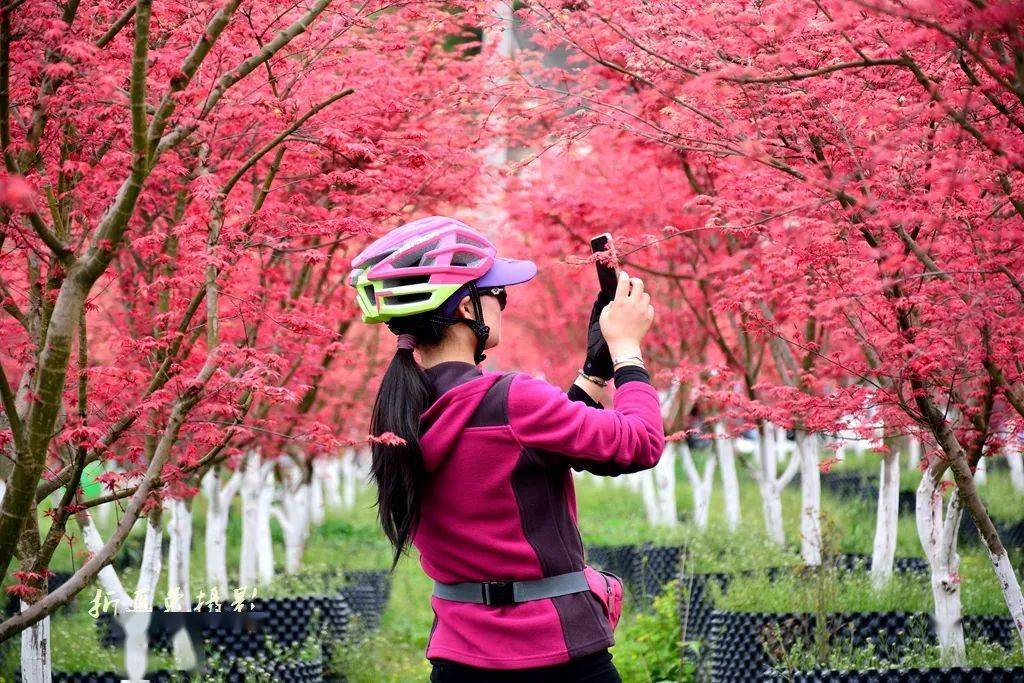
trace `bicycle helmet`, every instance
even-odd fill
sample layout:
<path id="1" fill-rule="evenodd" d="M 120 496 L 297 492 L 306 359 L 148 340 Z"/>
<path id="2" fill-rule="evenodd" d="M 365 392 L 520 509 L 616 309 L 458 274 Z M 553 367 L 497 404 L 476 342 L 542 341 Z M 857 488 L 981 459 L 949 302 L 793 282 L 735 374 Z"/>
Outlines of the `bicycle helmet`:
<path id="1" fill-rule="evenodd" d="M 393 230 L 375 241 L 354 258 L 348 284 L 356 289 L 356 300 L 365 323 L 386 323 L 395 334 L 411 331 L 420 322 L 449 324 L 460 322 L 467 324 L 477 336 L 477 363 L 483 359 L 482 352 L 489 330 L 483 323 L 479 289 L 514 285 L 530 280 L 536 273 L 536 265 L 529 261 L 497 257 L 495 245 L 478 231 L 455 219 L 441 216 L 431 216 L 414 221 Z M 450 317 L 465 294 L 471 295 L 476 320 L 457 319 Z"/>

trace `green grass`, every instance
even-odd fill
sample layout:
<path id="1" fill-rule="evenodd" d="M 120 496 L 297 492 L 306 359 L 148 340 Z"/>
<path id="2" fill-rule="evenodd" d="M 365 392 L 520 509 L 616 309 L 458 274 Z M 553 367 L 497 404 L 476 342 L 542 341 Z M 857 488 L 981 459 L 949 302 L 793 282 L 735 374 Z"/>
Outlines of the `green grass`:
<path id="1" fill-rule="evenodd" d="M 763 573 L 735 577 L 724 592 L 714 582 L 709 588 L 709 596 L 719 608 L 732 611 L 787 613 L 818 612 L 885 612 L 889 611 L 930 612 L 932 608 L 931 589 L 927 579 L 918 574 L 897 573 L 882 590 L 874 590 L 867 572 L 862 571 L 852 572 L 829 570 L 814 572 L 796 568 L 772 579 Z M 964 558 L 961 566 L 963 610 L 965 614 L 1001 614 L 1006 609 L 995 577 L 985 557 L 969 556 Z"/>

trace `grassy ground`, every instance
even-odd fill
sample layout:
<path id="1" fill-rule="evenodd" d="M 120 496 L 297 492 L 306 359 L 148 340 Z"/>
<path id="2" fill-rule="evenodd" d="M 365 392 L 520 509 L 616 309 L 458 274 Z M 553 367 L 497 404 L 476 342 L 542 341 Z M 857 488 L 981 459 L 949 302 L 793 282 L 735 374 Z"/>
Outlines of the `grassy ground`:
<path id="1" fill-rule="evenodd" d="M 608 481 L 601 487 L 588 478 L 577 483 L 581 531 L 587 544 L 661 543 L 686 544 L 694 571 L 730 571 L 797 564 L 799 491 L 792 486 L 782 495 L 788 547 L 778 549 L 765 541 L 759 495 L 752 481 L 741 471 L 742 527 L 732 535 L 724 527 L 722 494 L 717 482 L 712 496 L 710 529 L 700 534 L 688 523 L 670 530 L 647 526 L 639 494 Z M 352 683 L 426 680 L 430 669 L 423 656 L 433 616 L 428 599 L 430 587 L 414 552 L 400 561 L 393 578 L 392 594 L 379 631 L 359 647 L 338 651 L 336 662 Z M 825 598 L 797 574 L 771 583 L 758 575 L 735 581 L 719 603 L 726 608 L 747 610 L 814 611 L 825 599 L 828 610 L 930 610 L 929 586 L 918 577 L 898 577 L 885 592 L 875 593 L 864 575 L 845 575 L 828 589 Z M 625 681 L 686 680 L 677 655 L 679 634 L 672 594 L 657 602 L 654 610 L 641 615 L 628 599 L 616 636 L 619 643 L 611 650 Z M 305 554 L 305 566 L 353 569 L 389 567 L 389 546 L 377 528 L 371 492 L 364 491 L 353 511 L 333 514 L 313 531 Z M 123 660 L 120 652 L 100 647 L 94 622 L 87 613 L 92 589 L 82 594 L 75 605 L 54 617 L 52 627 L 55 670 L 117 670 Z M 873 502 L 832 498 L 825 492 L 823 502 L 830 543 L 840 551 L 870 553 L 875 525 Z M 985 554 L 978 548 L 963 547 L 964 610 L 971 615 L 1006 612 Z M 1001 520 L 1024 519 L 1024 500 L 1010 490 L 1005 471 L 995 471 L 981 491 L 991 511 Z M 204 587 L 203 541 L 204 502 L 196 498 L 192 572 L 193 592 Z M 134 583 L 143 534 L 141 528 L 136 530 L 122 555 L 129 560 L 120 575 L 130 593 Z M 900 519 L 897 555 L 920 556 L 920 548 L 912 518 Z M 231 517 L 228 548 L 229 568 L 234 572 L 240 548 L 240 511 L 236 509 Z M 61 547 L 53 569 L 70 570 L 81 563 L 81 549 L 76 540 L 74 547 Z M 689 487 L 681 471 L 678 475 L 679 510 L 687 515 L 692 507 Z M 262 594 L 302 592 L 302 583 L 284 582 L 260 590 Z M 7 643 L 5 661 L 7 677 L 16 665 L 17 648 Z M 867 454 L 860 461 L 843 463 L 842 467 L 874 469 L 878 464 Z M 281 532 L 276 523 L 272 526 L 276 548 L 282 548 Z M 166 570 L 157 592 L 159 600 L 165 595 Z M 152 669 L 169 663 L 152 657 Z M 904 484 L 917 475 L 904 472 Z M 698 462 L 708 454 L 697 453 Z"/>

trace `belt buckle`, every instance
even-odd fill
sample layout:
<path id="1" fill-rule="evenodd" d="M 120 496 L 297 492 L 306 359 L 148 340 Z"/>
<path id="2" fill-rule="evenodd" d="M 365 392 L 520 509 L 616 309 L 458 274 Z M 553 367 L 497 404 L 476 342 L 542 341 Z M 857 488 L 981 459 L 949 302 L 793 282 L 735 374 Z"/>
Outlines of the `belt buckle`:
<path id="1" fill-rule="evenodd" d="M 488 581 L 482 583 L 483 604 L 490 606 L 497 606 L 511 604 L 515 604 L 513 587 L 514 581 Z"/>

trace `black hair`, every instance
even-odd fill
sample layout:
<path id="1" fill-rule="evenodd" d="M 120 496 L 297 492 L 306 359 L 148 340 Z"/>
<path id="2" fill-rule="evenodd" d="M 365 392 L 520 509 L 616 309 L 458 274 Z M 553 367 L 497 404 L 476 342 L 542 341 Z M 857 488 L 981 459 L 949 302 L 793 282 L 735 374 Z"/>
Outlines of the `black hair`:
<path id="1" fill-rule="evenodd" d="M 401 556 L 409 546 L 419 521 L 422 485 L 426 477 L 420 441 L 420 418 L 435 398 L 424 371 L 415 360 L 412 349 L 398 348 L 383 377 L 374 403 L 371 421 L 371 433 L 376 436 L 389 432 L 401 438 L 405 444 L 397 445 L 375 442 L 371 446 L 372 459 L 371 472 L 377 486 L 377 504 L 379 521 L 394 550 L 391 572 L 395 569 Z M 466 323 L 477 336 L 476 363 L 484 359 L 482 351 L 490 330 L 484 325 L 478 290 L 470 283 L 469 294 L 473 300 L 475 319 L 455 318 L 435 311 L 390 320 L 388 327 L 395 334 L 412 334 L 418 346 L 431 346 L 440 343 L 448 326 L 455 323 Z M 460 291 L 455 294 L 460 300 L 464 294 Z"/>
<path id="2" fill-rule="evenodd" d="M 404 440 L 403 446 L 374 442 L 371 447 L 372 459 L 371 471 L 377 486 L 378 517 L 385 533 L 394 548 L 392 572 L 410 542 L 419 520 L 421 489 L 425 474 L 422 451 L 419 440 L 419 418 L 433 400 L 432 391 L 424 372 L 414 358 L 412 349 L 399 348 L 389 364 L 380 384 L 373 408 L 370 431 L 376 437 L 389 431 Z M 389 325 L 395 333 L 414 334 L 418 345 L 436 344 L 442 339 L 444 326 L 433 324 L 413 326 L 411 316 L 400 329 Z"/>

